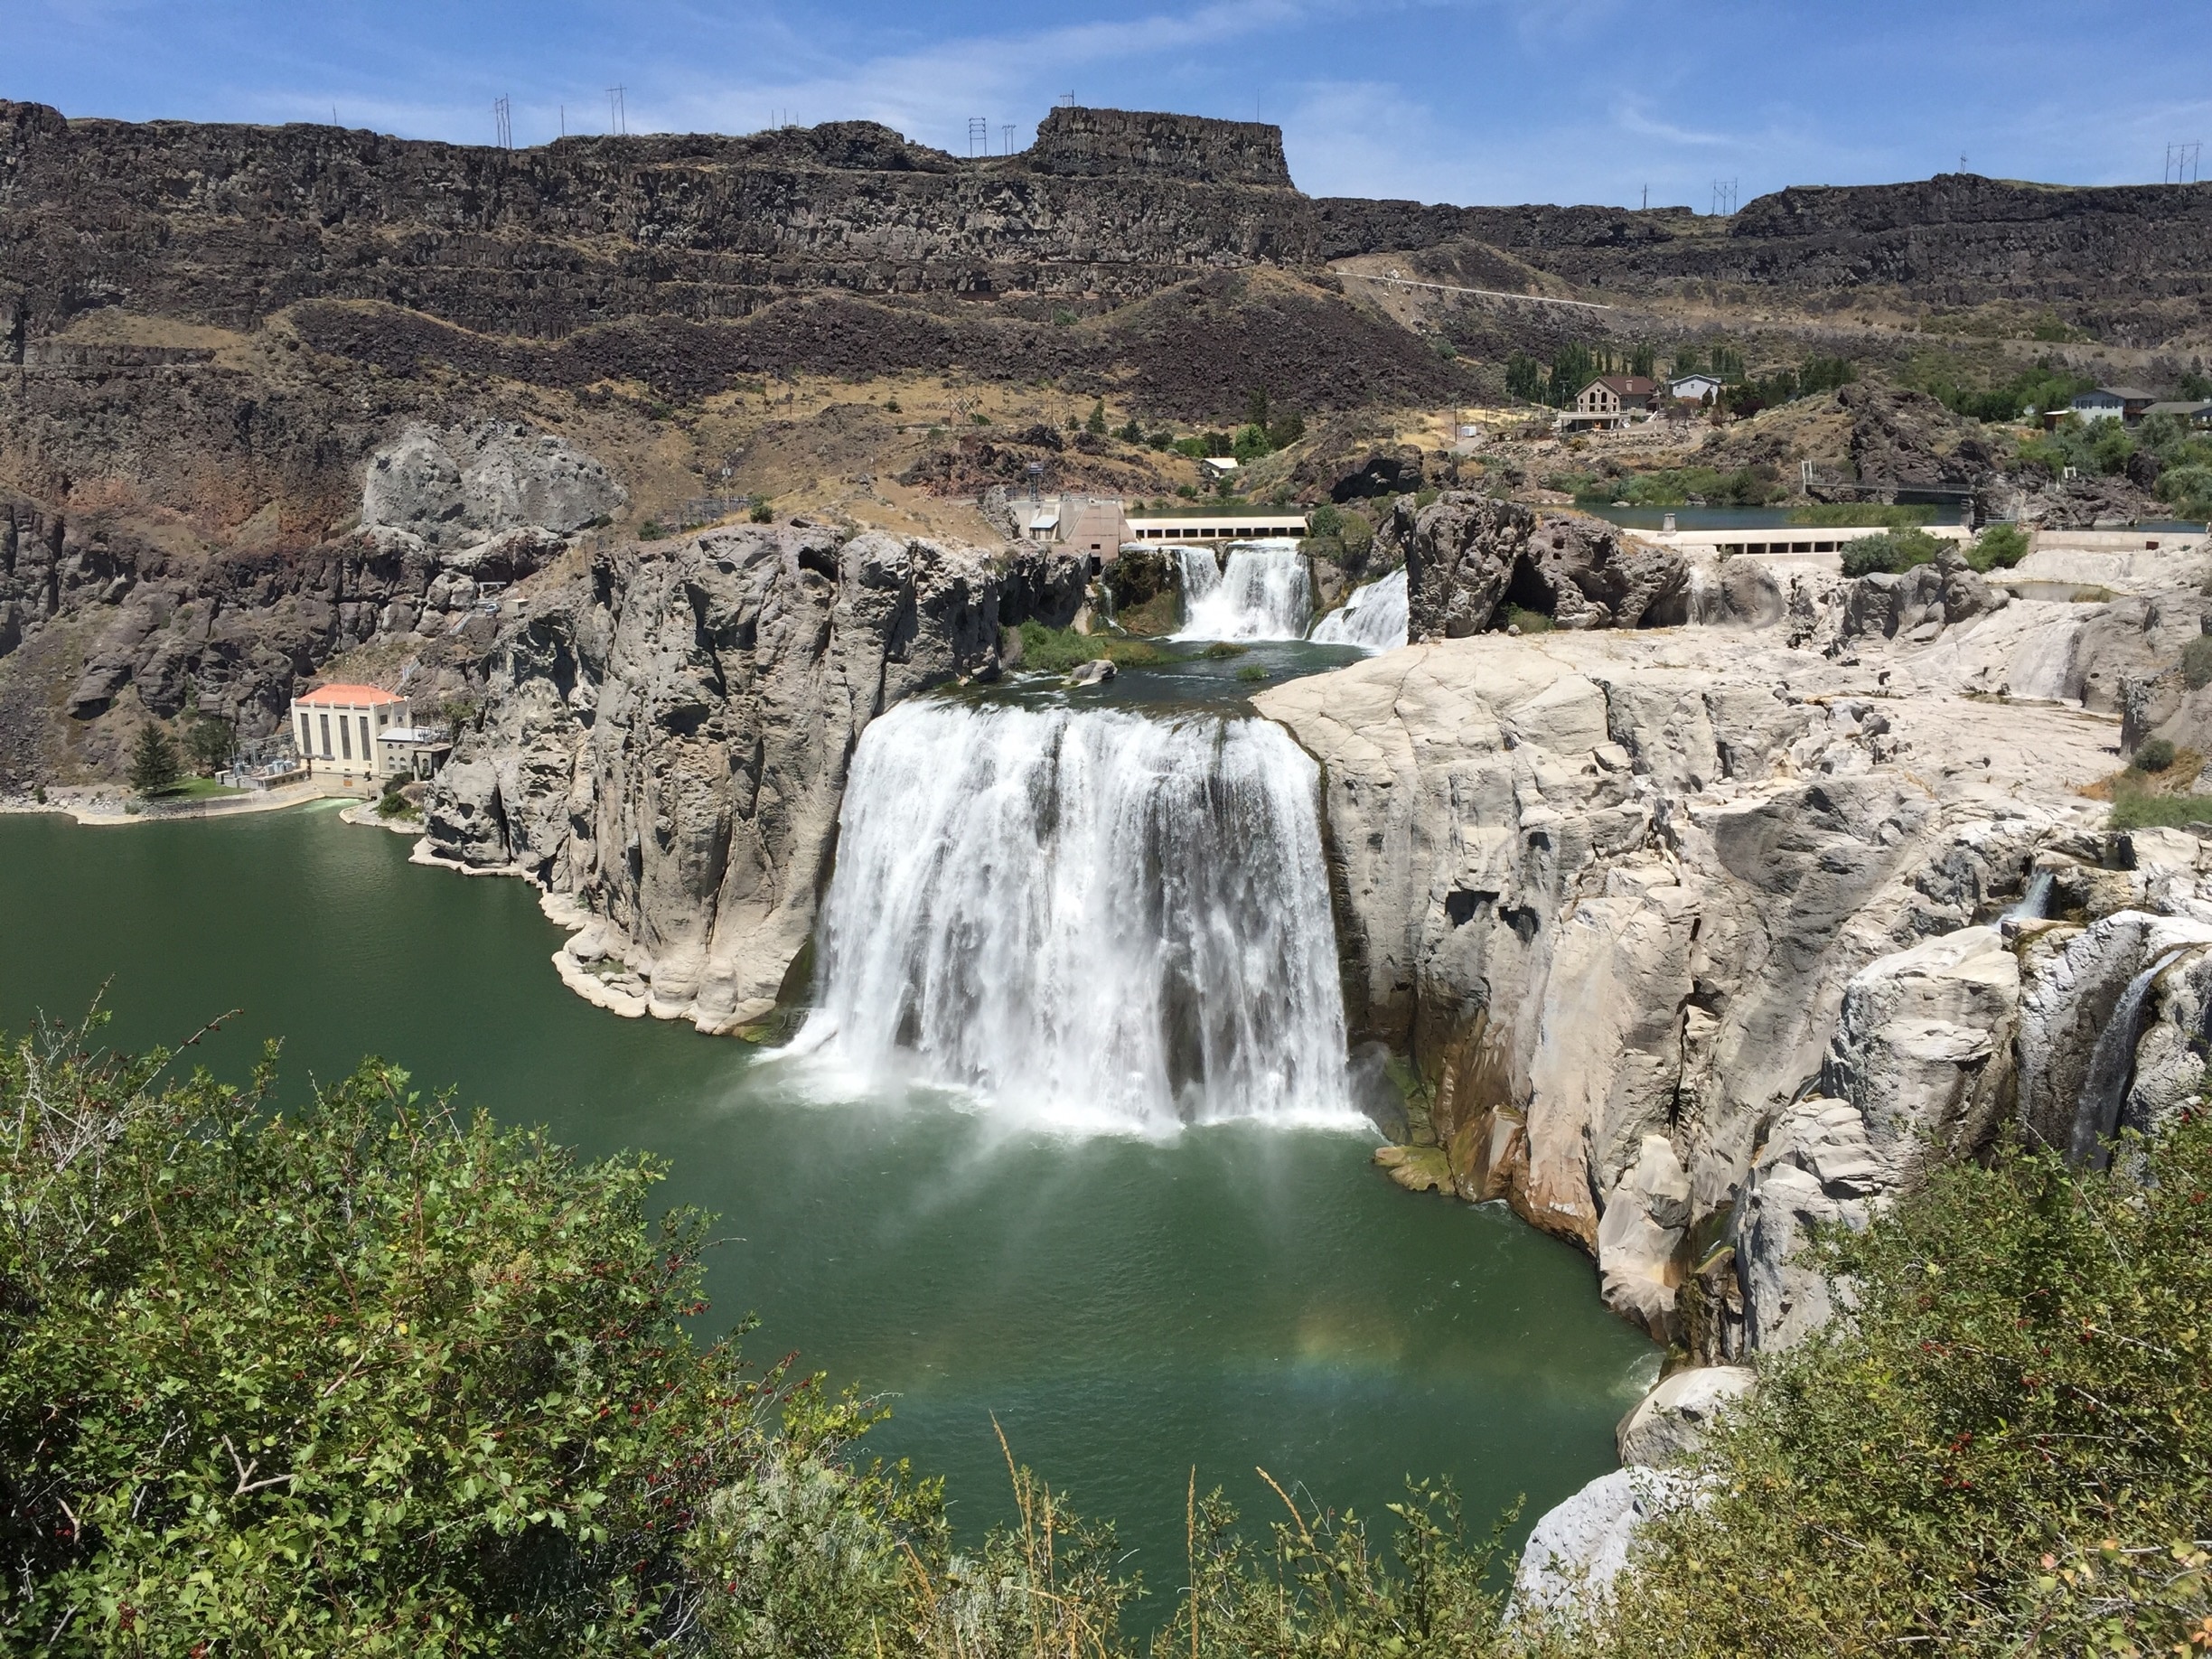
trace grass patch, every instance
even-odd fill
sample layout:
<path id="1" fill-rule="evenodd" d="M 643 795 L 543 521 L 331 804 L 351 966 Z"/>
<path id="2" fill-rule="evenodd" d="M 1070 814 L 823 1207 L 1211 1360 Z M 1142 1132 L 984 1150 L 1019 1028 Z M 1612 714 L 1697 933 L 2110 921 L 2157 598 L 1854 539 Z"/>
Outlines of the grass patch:
<path id="1" fill-rule="evenodd" d="M 1523 635 L 1552 632 L 1555 625 L 1552 616 L 1541 612 L 1509 604 L 1504 608 L 1504 625 L 1517 627 Z"/>
<path id="2" fill-rule="evenodd" d="M 1245 654 L 1247 647 L 1228 642 L 1215 642 L 1205 646 L 1199 654 L 1202 659 L 1211 661 L 1226 660 Z"/>
<path id="3" fill-rule="evenodd" d="M 1254 683 L 1263 682 L 1270 678 L 1268 670 L 1261 666 L 1254 664 L 1246 666 L 1237 670 L 1236 678 L 1241 681 Z"/>
<path id="4" fill-rule="evenodd" d="M 2107 826 L 2115 830 L 2160 827 L 2179 828 L 2195 824 L 2212 825 L 2212 795 L 2153 793 L 2146 792 L 2117 793 Z"/>
<path id="5" fill-rule="evenodd" d="M 2087 586 L 2076 588 L 2069 596 L 2071 603 L 2083 604 L 2100 604 L 2112 602 L 2115 595 L 2112 590 L 2103 586 Z"/>
<path id="6" fill-rule="evenodd" d="M 174 783 L 155 792 L 151 798 L 163 801 L 182 801 L 222 798 L 247 792 L 239 789 L 221 784 L 212 778 L 191 775 L 178 779 Z"/>
<path id="7" fill-rule="evenodd" d="M 1104 658 L 1120 667 L 1154 665 L 1164 660 L 1164 653 L 1157 647 L 1142 640 L 1115 635 L 1083 635 L 1072 629 L 1053 629 L 1033 620 L 1021 624 L 1022 669 L 1045 672 L 1064 672 L 1083 662 Z"/>

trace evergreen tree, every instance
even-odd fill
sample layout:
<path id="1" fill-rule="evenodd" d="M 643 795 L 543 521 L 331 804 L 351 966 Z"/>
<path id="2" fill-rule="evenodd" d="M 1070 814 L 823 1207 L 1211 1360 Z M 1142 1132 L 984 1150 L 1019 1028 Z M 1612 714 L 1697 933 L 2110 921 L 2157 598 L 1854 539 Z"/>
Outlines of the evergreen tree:
<path id="1" fill-rule="evenodd" d="M 164 727 L 151 723 L 142 728 L 135 743 L 129 772 L 130 787 L 144 797 L 157 794 L 173 786 L 179 775 L 179 761 L 175 745 Z"/>
<path id="2" fill-rule="evenodd" d="M 1537 361 L 1523 352 L 1515 351 L 1510 355 L 1506 367 L 1505 386 L 1509 396 L 1532 402 L 1543 401 L 1544 395 L 1543 369 Z"/>
<path id="3" fill-rule="evenodd" d="M 1652 347 L 1647 344 L 1638 344 L 1633 354 L 1629 370 L 1631 374 L 1645 378 L 1652 378 L 1655 371 L 1655 357 Z"/>
<path id="4" fill-rule="evenodd" d="M 1102 400 L 1097 401 L 1086 422 L 1087 429 L 1094 435 L 1104 436 L 1110 428 Z"/>

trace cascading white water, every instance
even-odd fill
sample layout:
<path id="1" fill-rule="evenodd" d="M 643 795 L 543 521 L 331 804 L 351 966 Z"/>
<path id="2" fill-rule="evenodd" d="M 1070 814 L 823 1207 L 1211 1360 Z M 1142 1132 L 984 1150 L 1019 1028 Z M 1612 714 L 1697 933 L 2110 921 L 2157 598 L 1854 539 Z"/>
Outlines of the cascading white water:
<path id="1" fill-rule="evenodd" d="M 1306 559 L 1292 540 L 1263 540 L 1230 544 L 1225 564 L 1217 564 L 1212 548 L 1199 545 L 1178 549 L 1186 618 L 1177 639 L 1224 641 L 1303 640 L 1312 615 L 1311 586 Z"/>
<path id="2" fill-rule="evenodd" d="M 2032 875 L 2020 899 L 2001 912 L 2001 920 L 2040 920 L 2045 918 L 2048 899 L 2054 885 L 2054 876 L 2050 870 L 2040 870 Z"/>
<path id="3" fill-rule="evenodd" d="M 1075 710 L 914 699 L 869 724 L 855 754 L 842 810 L 835 874 L 818 929 L 817 1006 L 789 1048 L 870 1088 L 903 1080 L 972 1091 L 997 1105 L 1073 1128 L 1161 1133 L 1183 1123 L 1245 1117 L 1287 1121 L 1352 1121 L 1344 1014 L 1317 811 L 1318 768 L 1277 726 L 1255 719 L 1193 715 L 1158 720 L 1116 709 Z"/>
<path id="4" fill-rule="evenodd" d="M 2181 951 L 2178 948 L 2166 951 L 2129 982 L 2095 1044 L 2077 1101 L 2067 1148 L 2069 1160 L 2078 1167 L 2105 1167 L 2110 1154 L 2106 1144 L 2117 1131 L 2142 1031 L 2143 1012 L 2154 979 Z"/>
<path id="5" fill-rule="evenodd" d="M 1392 650 L 1408 643 L 1409 609 L 1406 571 L 1401 567 L 1375 581 L 1354 588 L 1342 607 L 1317 623 L 1309 638 L 1316 643 L 1351 645 L 1376 651 Z"/>
<path id="6" fill-rule="evenodd" d="M 1702 559 L 1692 558 L 1687 564 L 1685 573 L 1685 623 L 1691 626 L 1708 626 L 1719 621 L 1721 614 L 1720 594 L 1716 571 Z"/>

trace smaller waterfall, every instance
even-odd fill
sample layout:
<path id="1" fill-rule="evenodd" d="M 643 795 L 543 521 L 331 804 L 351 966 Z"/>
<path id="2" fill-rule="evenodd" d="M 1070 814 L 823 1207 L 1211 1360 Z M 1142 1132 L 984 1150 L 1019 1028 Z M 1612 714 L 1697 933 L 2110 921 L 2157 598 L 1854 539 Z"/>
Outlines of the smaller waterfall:
<path id="1" fill-rule="evenodd" d="M 1186 619 L 1176 639 L 1214 641 L 1298 640 L 1305 637 L 1312 609 L 1310 582 L 1306 561 L 1294 540 L 1269 540 L 1230 544 L 1225 563 L 1217 564 L 1213 549 L 1200 545 L 1178 548 Z"/>
<path id="2" fill-rule="evenodd" d="M 1315 627 L 1310 637 L 1315 643 L 1351 645 L 1374 651 L 1392 650 L 1408 643 L 1409 609 L 1406 571 L 1401 567 L 1376 581 L 1355 588 L 1340 609 L 1323 618 Z"/>
<path id="3" fill-rule="evenodd" d="M 2054 884 L 2053 873 L 2048 870 L 2039 870 L 2032 875 L 2020 899 L 2001 912 L 2001 921 L 2046 920 L 2049 898 Z"/>
<path id="4" fill-rule="evenodd" d="M 2156 977 L 2182 951 L 2178 948 L 2166 951 L 2129 982 L 2097 1040 L 2078 1097 L 2067 1149 L 2069 1160 L 2078 1167 L 2104 1167 L 2110 1153 L 2106 1144 L 2117 1131 L 2122 1110 L 2131 1083 L 2149 994 Z"/>

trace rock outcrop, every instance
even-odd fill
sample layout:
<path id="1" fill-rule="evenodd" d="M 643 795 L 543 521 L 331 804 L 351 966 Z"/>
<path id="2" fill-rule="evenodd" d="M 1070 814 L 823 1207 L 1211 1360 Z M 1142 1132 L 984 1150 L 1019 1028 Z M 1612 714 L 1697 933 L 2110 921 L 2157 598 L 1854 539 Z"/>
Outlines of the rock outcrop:
<path id="1" fill-rule="evenodd" d="M 1754 1391 L 1757 1373 L 1749 1367 L 1718 1365 L 1679 1370 L 1660 1382 L 1622 1420 L 1616 1432 L 1617 1449 L 1624 1467 L 1664 1467 L 1686 1461 L 1696 1455 L 1719 1413 Z"/>
<path id="2" fill-rule="evenodd" d="M 1450 492 L 1421 508 L 1410 497 L 1400 497 L 1376 534 L 1382 565 L 1403 561 L 1409 583 L 1409 637 L 1413 641 L 1464 638 L 1493 627 L 1508 602 L 1547 616 L 1559 627 L 1572 630 L 1639 626 L 1670 600 L 1680 610 L 1689 567 L 1681 554 L 1621 534 L 1613 525 L 1579 515 L 1540 515 L 1522 504 L 1473 492 Z"/>
<path id="3" fill-rule="evenodd" d="M 520 874 L 544 887 L 553 914 L 581 929 L 556 958 L 571 987 L 617 1012 L 689 1018 L 705 1031 L 731 1031 L 770 1012 L 810 934 L 834 842 L 846 768 L 860 730 L 895 700 L 957 678 L 997 673 L 1002 629 L 1031 617 L 1065 626 L 1083 600 L 1082 562 L 1029 546 L 997 552 L 796 524 L 714 531 L 680 542 L 602 551 L 576 576 L 517 600 L 492 653 L 492 699 L 426 801 L 423 857 L 474 871 Z"/>
<path id="4" fill-rule="evenodd" d="M 1974 1042 L 1907 1031 L 1957 1018 L 1943 998 L 1909 1015 L 1865 987 L 1845 1045 L 1830 1053 L 1852 979 L 1877 960 L 1991 918 L 2022 888 L 2042 846 L 2091 830 L 2102 811 L 2072 792 L 2113 768 L 2111 722 L 2075 710 L 1956 698 L 1915 678 L 1917 657 L 1827 661 L 1764 635 L 1719 629 L 1474 638 L 1416 646 L 1266 692 L 1256 701 L 1324 763 L 1326 817 L 1353 1033 L 1408 1051 L 1434 1092 L 1429 1123 L 1457 1191 L 1472 1199 L 1504 1196 L 1534 1223 L 1579 1241 L 1598 1258 L 1607 1301 L 1655 1333 L 1721 1358 L 1744 1351 L 1748 1279 L 1729 1252 L 1731 1219 L 1759 1158 L 1780 1168 L 1779 1136 L 1818 1167 L 1811 1125 L 1788 1116 L 1827 1073 L 1883 1146 L 1902 1146 L 1924 1119 L 1946 1130 L 1986 1116 L 1987 1099 L 1957 1081 L 1973 1067 Z M 1991 965 L 1978 955 L 1937 979 L 1951 998 Z M 1682 1286 L 1700 1279 L 1701 1329 L 1687 1329 Z M 1892 977 L 1914 985 L 1953 944 Z M 1892 1056 L 1917 1069 L 1875 1079 Z"/>

